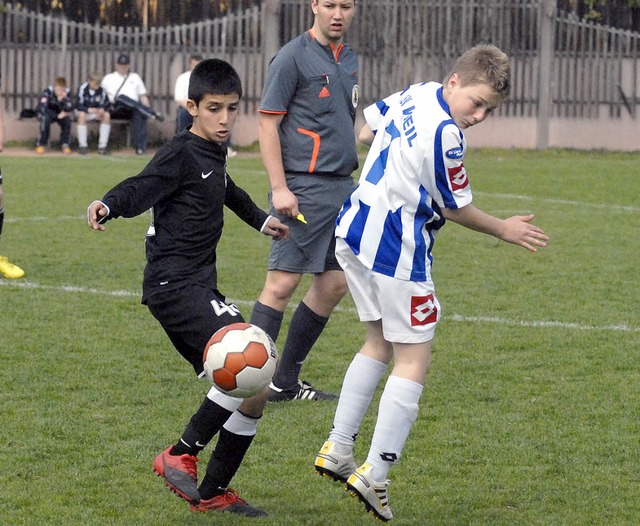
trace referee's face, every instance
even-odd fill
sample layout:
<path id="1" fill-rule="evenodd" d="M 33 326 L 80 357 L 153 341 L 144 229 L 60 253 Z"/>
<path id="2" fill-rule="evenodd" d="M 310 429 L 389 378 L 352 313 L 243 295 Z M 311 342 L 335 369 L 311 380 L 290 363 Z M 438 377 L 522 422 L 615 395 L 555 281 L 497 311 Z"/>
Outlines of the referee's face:
<path id="1" fill-rule="evenodd" d="M 312 0 L 312 9 L 315 16 L 315 19 L 312 31 L 315 37 L 324 45 L 340 43 L 348 29 L 353 19 L 355 12 L 355 0 Z"/>
<path id="2" fill-rule="evenodd" d="M 191 132 L 206 140 L 221 144 L 229 140 L 233 128 L 237 117 L 238 111 L 239 95 L 235 94 L 206 94 L 197 106 L 192 100 L 187 100 L 187 108 L 194 120 L 193 124 L 191 128 Z"/>

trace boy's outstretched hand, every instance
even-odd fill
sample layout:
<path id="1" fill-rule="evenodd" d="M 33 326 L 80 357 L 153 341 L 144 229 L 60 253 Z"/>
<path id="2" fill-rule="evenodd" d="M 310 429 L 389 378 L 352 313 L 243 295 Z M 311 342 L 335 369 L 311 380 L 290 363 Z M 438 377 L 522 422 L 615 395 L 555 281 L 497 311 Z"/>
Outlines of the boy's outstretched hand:
<path id="1" fill-rule="evenodd" d="M 95 230 L 105 231 L 105 227 L 102 223 L 106 217 L 109 213 L 109 209 L 100 201 L 97 200 L 92 202 L 89 206 L 87 210 L 87 219 L 89 227 Z"/>
<path id="2" fill-rule="evenodd" d="M 521 246 L 532 252 L 536 252 L 538 247 L 545 247 L 549 238 L 542 229 L 530 223 L 535 218 L 534 214 L 530 214 L 525 216 L 513 216 L 503 221 L 503 230 L 499 237 L 505 241 Z"/>
<path id="3" fill-rule="evenodd" d="M 289 234 L 289 227 L 285 225 L 276 217 L 270 216 L 266 224 L 262 229 L 262 233 L 269 236 L 276 241 L 287 238 Z"/>
<path id="4" fill-rule="evenodd" d="M 473 230 L 494 236 L 506 242 L 518 245 L 532 252 L 536 252 L 538 247 L 545 247 L 549 238 L 542 229 L 530 223 L 535 218 L 534 213 L 523 216 L 513 216 L 507 219 L 500 219 L 477 208 L 471 203 L 463 207 L 456 209 L 443 208 L 442 212 L 445 218 Z"/>

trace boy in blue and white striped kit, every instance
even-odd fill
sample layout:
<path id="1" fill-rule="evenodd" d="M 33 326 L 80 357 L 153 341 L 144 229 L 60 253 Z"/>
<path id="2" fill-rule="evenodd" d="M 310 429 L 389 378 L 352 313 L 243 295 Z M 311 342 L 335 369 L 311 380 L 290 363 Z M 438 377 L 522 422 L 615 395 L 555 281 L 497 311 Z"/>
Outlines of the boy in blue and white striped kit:
<path id="1" fill-rule="evenodd" d="M 441 312 L 431 275 L 432 251 L 435 238 L 447 219 L 535 252 L 537 247 L 545 246 L 548 239 L 543 230 L 531 224 L 534 215 L 516 216 L 502 220 L 481 211 L 472 204 L 471 190 L 463 162 L 466 146 L 463 130 L 486 119 L 508 94 L 510 85 L 510 69 L 508 56 L 493 45 L 479 45 L 462 54 L 443 83 L 429 82 L 413 85 L 364 109 L 366 124 L 360 134 L 360 140 L 371 145 L 358 185 L 344 205 L 337 220 L 336 255 L 343 269 L 360 318 L 367 326 L 367 340 L 349 367 L 345 376 L 332 430 L 314 462 L 317 471 L 334 479 L 346 482 L 348 490 L 362 501 L 367 509 L 383 521 L 392 519 L 387 492 L 389 469 L 398 461 L 411 428 L 417 418 L 419 402 L 431 360 L 432 341 Z M 376 425 L 366 462 L 356 469 L 352 451 L 359 428 L 378 384 L 393 357 L 394 365 L 381 398 Z"/>

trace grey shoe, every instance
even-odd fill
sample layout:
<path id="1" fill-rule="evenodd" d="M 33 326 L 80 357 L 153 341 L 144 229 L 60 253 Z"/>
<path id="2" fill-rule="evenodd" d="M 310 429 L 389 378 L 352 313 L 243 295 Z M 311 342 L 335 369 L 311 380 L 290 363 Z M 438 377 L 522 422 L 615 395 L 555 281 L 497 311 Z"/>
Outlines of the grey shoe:
<path id="1" fill-rule="evenodd" d="M 271 382 L 269 386 L 269 402 L 277 402 L 297 400 L 309 400 L 313 401 L 332 400 L 338 400 L 338 395 L 321 391 L 315 388 L 307 382 L 302 380 L 298 380 L 297 384 L 289 388 L 280 388 L 276 386 Z"/>

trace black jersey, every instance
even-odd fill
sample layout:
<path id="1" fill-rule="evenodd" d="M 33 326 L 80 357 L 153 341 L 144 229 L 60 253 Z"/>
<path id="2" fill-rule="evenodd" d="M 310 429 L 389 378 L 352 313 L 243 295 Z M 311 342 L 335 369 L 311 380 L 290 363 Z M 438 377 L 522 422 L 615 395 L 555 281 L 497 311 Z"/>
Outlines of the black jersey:
<path id="1" fill-rule="evenodd" d="M 110 104 L 106 91 L 100 86 L 96 90 L 91 89 L 89 82 L 84 82 L 79 88 L 77 94 L 77 107 L 78 111 L 87 112 L 89 108 L 101 108 L 106 110 L 109 108 Z"/>
<path id="2" fill-rule="evenodd" d="M 193 284 L 217 288 L 216 249 L 223 229 L 223 214 L 225 205 L 249 225 L 258 230 L 264 225 L 268 215 L 256 205 L 247 193 L 236 185 L 226 172 L 226 148 L 201 138 L 186 129 L 161 147 L 146 167 L 137 175 L 121 182 L 105 195 L 103 201 L 110 209 L 109 217 L 135 217 L 152 207 L 153 217 L 146 240 L 147 265 L 145 269 L 142 301 L 155 294 Z"/>

